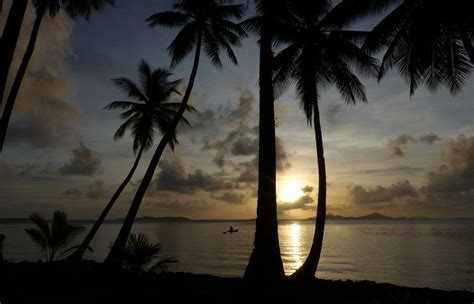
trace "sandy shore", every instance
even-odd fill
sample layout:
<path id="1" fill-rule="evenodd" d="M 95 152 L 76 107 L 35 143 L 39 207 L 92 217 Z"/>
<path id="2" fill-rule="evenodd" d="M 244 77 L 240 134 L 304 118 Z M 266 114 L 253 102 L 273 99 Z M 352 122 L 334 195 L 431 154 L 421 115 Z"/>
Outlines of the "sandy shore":
<path id="1" fill-rule="evenodd" d="M 4 304 L 15 303 L 103 303 L 113 300 L 119 300 L 134 303 L 160 302 L 166 299 L 183 300 L 193 298 L 203 298 L 208 303 L 240 303 L 259 297 L 277 297 L 292 300 L 299 298 L 312 299 L 318 303 L 421 303 L 472 304 L 474 300 L 474 293 L 466 291 L 444 291 L 426 288 L 411 288 L 365 281 L 356 282 L 350 281 L 333 281 L 316 279 L 303 282 L 296 282 L 289 280 L 276 284 L 265 286 L 258 286 L 245 281 L 240 278 L 222 278 L 214 276 L 185 273 L 165 273 L 161 274 L 145 273 L 139 274 L 107 269 L 102 263 L 84 262 L 77 266 L 60 264 L 24 263 L 12 264 L 4 264 L 0 267 L 1 275 L 0 302 Z"/>

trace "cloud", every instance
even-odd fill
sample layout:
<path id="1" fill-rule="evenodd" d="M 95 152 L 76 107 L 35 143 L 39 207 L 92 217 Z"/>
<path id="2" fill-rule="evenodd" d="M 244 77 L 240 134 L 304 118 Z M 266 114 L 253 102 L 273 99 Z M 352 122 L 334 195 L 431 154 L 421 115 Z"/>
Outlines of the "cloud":
<path id="1" fill-rule="evenodd" d="M 433 133 L 429 133 L 429 134 L 424 135 L 418 138 L 417 141 L 417 142 L 429 144 L 433 144 L 436 142 L 441 140 L 439 136 Z"/>
<path id="2" fill-rule="evenodd" d="M 78 189 L 74 188 L 71 188 L 67 189 L 61 193 L 62 195 L 72 197 L 77 197 L 82 195 L 82 192 Z"/>
<path id="3" fill-rule="evenodd" d="M 161 161 L 159 167 L 161 170 L 154 182 L 153 189 L 155 191 L 167 191 L 190 194 L 200 191 L 205 191 L 210 192 L 235 188 L 233 184 L 220 177 L 211 175 L 198 168 L 193 172 L 187 173 L 181 161 L 177 158 L 173 161 L 167 161 L 165 160 Z"/>
<path id="4" fill-rule="evenodd" d="M 303 186 L 302 191 L 306 194 L 308 194 L 313 192 L 314 188 L 308 185 L 304 187 Z"/>
<path id="5" fill-rule="evenodd" d="M 387 186 L 378 185 L 372 189 L 368 189 L 362 186 L 358 185 L 349 188 L 349 196 L 352 203 L 357 204 L 384 203 L 390 203 L 397 204 L 406 208 L 421 208 L 428 210 L 446 211 L 448 207 L 450 210 L 472 208 L 474 201 L 474 136 L 469 136 L 461 135 L 456 138 L 444 144 L 442 151 L 442 163 L 432 170 L 427 172 L 425 181 L 421 186 L 416 188 L 407 180 L 399 181 L 398 183 Z"/>
<path id="6" fill-rule="evenodd" d="M 105 188 L 105 184 L 101 181 L 95 181 L 88 186 L 87 192 L 86 194 L 88 198 L 94 199 L 107 198 L 109 194 L 108 190 Z"/>
<path id="7" fill-rule="evenodd" d="M 293 202 L 287 202 L 279 204 L 278 205 L 278 209 L 277 209 L 279 213 L 285 213 L 289 211 L 298 209 L 305 210 L 311 209 L 315 207 L 313 198 L 308 194 L 301 196 L 297 201 Z"/>
<path id="8" fill-rule="evenodd" d="M 175 199 L 173 200 L 165 200 L 157 202 L 153 202 L 151 205 L 163 211 L 178 213 L 192 212 L 201 211 L 212 209 L 212 205 L 210 205 L 207 201 L 203 200 L 183 200 Z"/>
<path id="9" fill-rule="evenodd" d="M 79 147 L 72 151 L 73 157 L 65 164 L 59 168 L 59 173 L 66 175 L 74 175 L 91 176 L 99 172 L 101 165 L 101 161 L 98 157 L 96 153 L 88 148 L 80 141 Z"/>
<path id="10" fill-rule="evenodd" d="M 378 185 L 374 188 L 368 190 L 361 186 L 357 185 L 349 188 L 349 194 L 352 202 L 356 204 L 360 204 L 383 203 L 392 202 L 398 199 L 408 197 L 417 197 L 417 191 L 411 184 L 408 180 L 404 180 L 394 184 L 393 184 L 388 187 Z"/>
<path id="11" fill-rule="evenodd" d="M 394 159 L 397 158 L 404 158 L 406 149 L 409 144 L 418 143 L 422 143 L 431 145 L 440 140 L 439 136 L 433 133 L 429 133 L 421 136 L 417 138 L 413 136 L 406 134 L 402 134 L 396 138 L 389 140 L 388 145 L 390 152 L 390 158 Z"/>
<path id="12" fill-rule="evenodd" d="M 215 150 L 216 152 L 213 162 L 219 167 L 222 168 L 228 164 L 227 158 L 229 155 L 247 157 L 253 157 L 253 160 L 242 162 L 237 165 L 239 171 L 242 171 L 239 178 L 240 181 L 254 182 L 256 174 L 247 170 L 255 170 L 258 163 L 258 159 L 259 129 L 257 124 L 255 125 L 250 124 L 254 106 L 257 102 L 253 94 L 248 90 L 243 90 L 239 98 L 239 103 L 236 109 L 230 110 L 226 114 L 222 114 L 222 118 L 226 123 L 235 126 L 227 132 L 223 139 L 217 140 L 214 138 L 206 140 L 202 147 L 203 151 Z M 276 137 L 276 154 L 277 161 L 276 166 L 279 171 L 283 171 L 291 167 L 288 155 L 284 148 L 283 141 L 278 137 Z"/>
<path id="13" fill-rule="evenodd" d="M 246 203 L 244 201 L 245 196 L 241 193 L 234 192 L 230 191 L 228 191 L 220 195 L 213 196 L 214 199 L 228 203 L 233 204 L 242 204 Z"/>
<path id="14" fill-rule="evenodd" d="M 474 137 L 468 137 L 461 135 L 447 143 L 443 149 L 442 158 L 445 162 L 445 164 L 440 165 L 437 169 L 428 173 L 428 182 L 423 188 L 423 192 L 438 193 L 448 193 L 469 191 L 474 189 Z"/>
<path id="15" fill-rule="evenodd" d="M 74 127 L 75 123 L 79 122 L 82 118 L 79 108 L 71 102 L 74 96 L 76 89 L 71 76 L 67 70 L 66 63 L 67 59 L 73 55 L 70 47 L 73 23 L 68 17 L 61 13 L 53 19 L 47 17 L 43 22 L 39 38 L 36 45 L 35 50 L 24 79 L 15 106 L 6 140 L 7 144 L 23 144 L 37 148 L 69 144 L 78 140 L 78 135 Z M 25 50 L 30 34 L 29 30 L 23 31 L 19 40 L 15 57 L 12 66 L 11 71 L 17 70 Z M 35 11 L 30 5 L 23 24 L 24 29 L 30 29 L 35 18 Z M 10 77 L 7 86 L 7 95 L 14 77 Z M 2 14 L 0 19 L 4 19 L 7 14 Z"/>

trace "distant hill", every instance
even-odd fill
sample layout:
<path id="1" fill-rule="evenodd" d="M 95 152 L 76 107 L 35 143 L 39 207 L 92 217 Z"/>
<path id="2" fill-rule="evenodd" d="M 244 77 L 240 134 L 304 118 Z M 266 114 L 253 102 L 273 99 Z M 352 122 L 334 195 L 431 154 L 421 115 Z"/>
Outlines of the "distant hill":
<path id="1" fill-rule="evenodd" d="M 382 214 L 378 212 L 374 212 L 363 216 L 353 217 L 347 217 L 338 215 L 334 215 L 330 213 L 326 214 L 326 219 L 331 220 L 434 220 L 434 219 L 426 217 L 389 217 Z M 307 220 L 313 220 L 316 218 L 312 217 L 314 218 L 310 218 Z"/>

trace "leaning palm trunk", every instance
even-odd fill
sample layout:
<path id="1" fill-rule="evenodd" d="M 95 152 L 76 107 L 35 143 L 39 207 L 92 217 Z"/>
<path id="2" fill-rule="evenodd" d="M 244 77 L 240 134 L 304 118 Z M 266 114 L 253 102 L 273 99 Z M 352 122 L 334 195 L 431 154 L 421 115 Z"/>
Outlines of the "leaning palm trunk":
<path id="1" fill-rule="evenodd" d="M 319 181 L 318 196 L 317 211 L 314 236 L 310 252 L 304 263 L 291 277 L 298 279 L 305 279 L 314 277 L 317 269 L 320 258 L 322 248 L 325 224 L 326 210 L 326 173 L 324 153 L 321 124 L 320 122 L 319 107 L 317 103 L 314 108 L 314 125 L 317 155 Z"/>
<path id="2" fill-rule="evenodd" d="M 268 23 L 262 29 L 260 45 L 260 109 L 259 117 L 260 121 L 259 134 L 259 162 L 258 193 L 256 229 L 254 243 L 254 247 L 247 267 L 244 276 L 247 280 L 255 280 L 263 282 L 281 280 L 285 276 L 279 248 L 276 196 L 276 155 L 274 102 L 272 78 L 272 61 L 273 57 L 272 48 L 272 34 Z"/>
<path id="3" fill-rule="evenodd" d="M 45 7 L 43 6 L 37 9 L 36 17 L 28 45 L 11 89 L 3 111 L 2 117 L 0 123 L 0 151 L 2 151 L 11 115 L 13 110 L 14 104 L 18 94 L 28 66 L 34 51 L 38 35 L 45 12 Z"/>
<path id="4" fill-rule="evenodd" d="M 130 171 L 124 180 L 118 188 L 93 226 L 84 240 L 78 248 L 65 260 L 74 261 L 79 261 L 82 259 L 84 254 L 89 247 L 91 242 L 111 209 L 131 179 L 138 165 L 142 155 L 145 146 L 142 146 L 139 151 L 137 155 L 136 159 Z"/>
<path id="5" fill-rule="evenodd" d="M 144 196 L 151 182 L 161 157 L 165 149 L 172 137 L 187 107 L 197 73 L 199 64 L 202 39 L 202 33 L 198 31 L 194 63 L 188 84 L 180 107 L 176 115 L 173 119 L 168 130 L 164 135 L 157 148 L 152 158 L 142 181 L 136 193 L 120 231 L 105 261 L 106 263 L 116 265 L 121 263 L 123 259 L 123 251 L 125 247 L 138 211 Z"/>
<path id="6" fill-rule="evenodd" d="M 15 0 L 12 4 L 3 33 L 0 43 L 0 105 L 3 105 L 3 98 L 9 72 L 13 59 L 22 24 L 28 3 L 28 0 Z"/>

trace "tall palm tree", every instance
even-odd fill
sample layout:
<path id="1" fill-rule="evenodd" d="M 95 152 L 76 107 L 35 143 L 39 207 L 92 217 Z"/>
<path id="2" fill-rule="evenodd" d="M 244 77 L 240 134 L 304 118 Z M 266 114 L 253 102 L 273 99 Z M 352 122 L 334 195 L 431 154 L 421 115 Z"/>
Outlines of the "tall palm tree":
<path id="1" fill-rule="evenodd" d="M 273 44 L 278 40 L 276 35 L 280 31 L 276 30 L 284 11 L 284 1 L 278 0 L 256 0 L 257 16 L 244 21 L 242 25 L 259 36 L 260 55 L 259 74 L 260 99 L 259 106 L 259 155 L 258 168 L 259 172 L 258 187 L 256 229 L 254 241 L 254 247 L 244 274 L 244 278 L 264 282 L 278 281 L 285 277 L 279 246 L 276 197 L 276 149 L 275 126 L 274 99 L 272 79 L 273 61 Z"/>
<path id="2" fill-rule="evenodd" d="M 17 43 L 29 0 L 17 0 L 12 2 L 8 16 L 0 42 L 0 107 L 3 103 L 3 98 L 9 72 L 13 59 Z"/>
<path id="3" fill-rule="evenodd" d="M 51 18 L 53 18 L 58 14 L 61 8 L 72 18 L 83 17 L 88 19 L 94 10 L 98 10 L 105 6 L 108 3 L 113 4 L 114 0 L 40 0 L 32 0 L 33 3 L 36 9 L 36 16 L 29 41 L 25 53 L 21 62 L 9 94 L 4 107 L 2 117 L 0 121 L 0 151 L 2 151 L 8 126 L 15 102 L 28 66 L 34 51 L 39 32 L 44 17 L 48 12 Z"/>
<path id="4" fill-rule="evenodd" d="M 243 11 L 243 5 L 222 4 L 213 0 L 178 0 L 174 6 L 174 11 L 163 12 L 155 14 L 147 19 L 149 26 L 182 27 L 173 42 L 169 45 L 168 50 L 172 58 L 171 67 L 177 66 L 194 48 L 194 61 L 191 73 L 182 102 L 177 114 L 171 122 L 169 131 L 165 133 L 153 156 L 145 175 L 140 184 L 118 236 L 106 260 L 107 263 L 120 263 L 123 255 L 123 251 L 141 203 L 147 189 L 150 184 L 162 154 L 166 146 L 179 123 L 187 106 L 198 70 L 201 48 L 203 47 L 206 54 L 215 66 L 222 67 L 219 53 L 222 48 L 233 63 L 237 65 L 237 59 L 231 47 L 240 45 L 240 39 L 245 36 L 245 31 L 229 18 L 241 18 Z"/>
<path id="5" fill-rule="evenodd" d="M 125 111 L 120 115 L 125 121 L 116 132 L 114 136 L 115 140 L 122 138 L 127 130 L 131 130 L 134 139 L 133 144 L 133 150 L 136 155 L 135 161 L 127 176 L 117 189 L 86 237 L 78 249 L 67 259 L 72 260 L 80 260 L 114 204 L 131 179 L 141 159 L 142 153 L 146 151 L 152 147 L 156 130 L 163 134 L 167 131 L 170 123 L 176 114 L 180 104 L 173 102 L 167 102 L 173 93 L 178 94 L 177 87 L 181 82 L 181 80 L 171 81 L 167 79 L 172 75 L 167 69 L 157 69 L 153 70 L 143 59 L 138 67 L 139 79 L 139 85 L 127 78 L 122 77 L 113 80 L 115 85 L 125 93 L 131 101 L 115 101 L 106 106 L 105 109 L 110 110 L 120 109 Z M 172 150 L 178 142 L 175 132 L 168 144 Z M 187 110 L 193 110 L 188 105 Z M 183 116 L 183 121 L 187 121 Z"/>
<path id="6" fill-rule="evenodd" d="M 365 33 L 344 30 L 336 23 L 338 10 L 332 10 L 331 0 L 312 1 L 291 1 L 288 9 L 291 13 L 285 27 L 283 38 L 287 44 L 275 57 L 275 66 L 274 83 L 276 91 L 281 92 L 292 82 L 296 82 L 296 91 L 309 125 L 314 127 L 316 145 L 319 182 L 316 223 L 313 241 L 309 255 L 304 263 L 293 276 L 300 278 L 314 277 L 319 262 L 323 241 L 326 210 L 326 173 L 323 142 L 319 108 L 319 102 L 322 90 L 330 86 L 335 87 L 347 103 L 354 103 L 358 100 L 367 101 L 364 87 L 352 70 L 353 66 L 361 72 L 375 77 L 377 69 L 377 61 L 365 53 L 355 43 L 363 38 Z"/>
<path id="7" fill-rule="evenodd" d="M 411 96 L 419 85 L 424 83 L 428 89 L 434 91 L 441 85 L 448 87 L 451 93 L 455 94 L 460 91 L 469 76 L 474 65 L 474 51 L 473 47 L 474 33 L 474 19 L 470 1 L 454 0 L 449 2 L 438 0 L 404 0 L 399 3 L 373 30 L 368 37 L 364 47 L 370 52 L 377 52 L 386 47 L 383 57 L 379 76 L 380 80 L 390 68 L 397 66 L 400 73 L 405 77 L 410 87 Z"/>
<path id="8" fill-rule="evenodd" d="M 53 217 L 50 228 L 48 221 L 45 218 L 38 214 L 32 214 L 29 218 L 38 228 L 27 228 L 25 230 L 35 244 L 39 246 L 47 262 L 52 262 L 63 253 L 65 252 L 66 248 L 83 228 L 71 225 L 68 223 L 67 214 L 61 211 L 55 211 Z"/>

